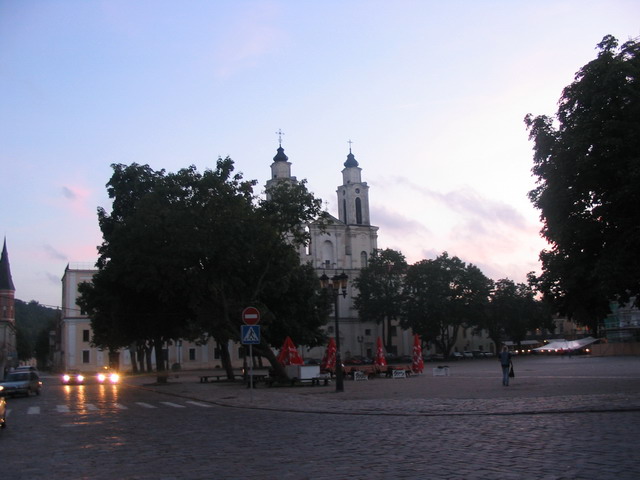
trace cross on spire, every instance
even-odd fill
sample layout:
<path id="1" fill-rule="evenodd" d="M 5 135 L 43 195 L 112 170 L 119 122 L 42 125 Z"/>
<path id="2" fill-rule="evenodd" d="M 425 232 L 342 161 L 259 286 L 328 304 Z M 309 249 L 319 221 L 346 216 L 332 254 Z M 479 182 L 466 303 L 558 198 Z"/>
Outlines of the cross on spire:
<path id="1" fill-rule="evenodd" d="M 349 149 L 351 154 L 351 146 L 353 142 L 349 139 L 347 143 L 349 144 Z"/>
<path id="2" fill-rule="evenodd" d="M 279 145 L 281 148 L 282 140 L 282 135 L 284 135 L 284 132 L 280 131 L 282 130 L 280 129 L 276 132 L 275 132 L 278 136 Z"/>

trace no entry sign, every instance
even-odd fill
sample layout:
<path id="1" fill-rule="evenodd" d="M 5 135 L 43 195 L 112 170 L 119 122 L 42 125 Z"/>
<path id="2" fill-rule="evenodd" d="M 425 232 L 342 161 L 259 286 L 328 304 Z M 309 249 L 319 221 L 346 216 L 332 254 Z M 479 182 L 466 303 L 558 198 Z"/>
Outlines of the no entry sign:
<path id="1" fill-rule="evenodd" d="M 250 325 L 255 325 L 259 322 L 260 318 L 260 314 L 258 309 L 254 307 L 248 307 L 243 310 L 242 315 L 242 319 L 245 324 Z"/>

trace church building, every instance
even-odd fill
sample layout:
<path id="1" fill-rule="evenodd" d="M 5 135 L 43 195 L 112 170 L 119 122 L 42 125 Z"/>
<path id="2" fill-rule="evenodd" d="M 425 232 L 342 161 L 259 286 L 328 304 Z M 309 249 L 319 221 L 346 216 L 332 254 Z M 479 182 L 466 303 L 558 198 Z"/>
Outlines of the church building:
<path id="1" fill-rule="evenodd" d="M 15 289 L 12 278 L 6 242 L 5 238 L 2 251 L 0 258 L 0 378 L 4 378 L 6 371 L 17 364 L 16 324 L 15 323 Z"/>
<path id="2" fill-rule="evenodd" d="M 316 224 L 308 225 L 311 241 L 307 247 L 301 247 L 299 252 L 301 263 L 310 263 L 316 270 L 319 278 L 323 275 L 330 277 L 343 273 L 348 276 L 347 297 L 338 296 L 339 329 L 342 358 L 347 359 L 352 356 L 374 357 L 377 337 L 382 335 L 382 326 L 374 323 L 361 322 L 354 306 L 354 299 L 358 294 L 353 284 L 361 269 L 366 267 L 369 258 L 377 247 L 378 227 L 371 224 L 369 197 L 369 186 L 362 179 L 362 170 L 350 148 L 342 170 L 342 184 L 337 187 L 338 218 L 329 214 L 330 222 L 322 232 Z M 291 175 L 291 165 L 280 142 L 279 147 L 271 165 L 271 177 L 266 183 L 266 192 L 280 181 L 297 182 L 296 177 Z M 411 333 L 396 328 L 392 331 L 394 351 L 390 354 L 410 355 L 413 347 Z M 304 353 L 305 356 L 318 359 L 322 357 L 325 348 L 316 348 Z M 327 323 L 326 332 L 330 338 L 335 335 L 333 321 Z"/>

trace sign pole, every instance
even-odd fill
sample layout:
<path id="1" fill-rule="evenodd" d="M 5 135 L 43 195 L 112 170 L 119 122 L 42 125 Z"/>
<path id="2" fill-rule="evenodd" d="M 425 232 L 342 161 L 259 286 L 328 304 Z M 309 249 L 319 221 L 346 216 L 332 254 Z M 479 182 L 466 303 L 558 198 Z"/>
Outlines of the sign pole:
<path id="1" fill-rule="evenodd" d="M 242 313 L 242 319 L 245 325 L 253 328 L 254 336 L 245 339 L 244 333 L 241 335 L 243 342 L 249 344 L 250 367 L 249 377 L 250 401 L 253 402 L 253 390 L 254 386 L 253 381 L 253 373 L 254 361 L 252 349 L 253 343 L 259 343 L 260 339 L 260 331 L 257 325 L 260 319 L 260 311 L 254 307 L 246 307 Z M 247 332 L 247 337 L 249 337 L 249 332 Z M 243 326 L 242 332 L 244 332 L 244 328 Z"/>
<path id="2" fill-rule="evenodd" d="M 250 402 L 253 402 L 253 361 L 252 344 L 249 345 L 250 366 L 250 374 L 249 378 L 250 388 Z"/>

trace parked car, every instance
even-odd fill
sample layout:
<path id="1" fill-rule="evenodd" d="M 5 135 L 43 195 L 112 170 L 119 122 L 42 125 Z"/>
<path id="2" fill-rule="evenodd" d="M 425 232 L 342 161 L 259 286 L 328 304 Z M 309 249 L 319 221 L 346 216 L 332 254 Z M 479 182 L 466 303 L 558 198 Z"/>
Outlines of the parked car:
<path id="1" fill-rule="evenodd" d="M 85 376 L 77 370 L 71 370 L 61 375 L 61 382 L 66 385 L 79 385 L 83 384 L 85 380 Z"/>
<path id="2" fill-rule="evenodd" d="M 462 352 L 464 358 L 474 358 L 474 356 L 471 352 L 467 351 L 463 351 L 465 352 Z"/>
<path id="3" fill-rule="evenodd" d="M 34 371 L 13 371 L 8 374 L 3 382 L 0 383 L 0 386 L 4 387 L 3 393 L 7 396 L 24 395 L 29 396 L 33 393 L 40 395 L 42 384 L 38 374 Z"/>
<path id="4" fill-rule="evenodd" d="M 0 385 L 0 428 L 3 428 L 2 429 L 6 427 L 6 401 L 4 393 L 4 387 Z"/>
<path id="5" fill-rule="evenodd" d="M 20 366 L 16 367 L 14 371 L 33 371 L 37 373 L 38 373 L 38 371 L 36 367 L 29 365 L 22 365 L 24 366 Z"/>
<path id="6" fill-rule="evenodd" d="M 452 356 L 452 358 L 457 360 L 459 359 L 463 359 L 464 357 L 462 353 L 460 352 L 453 352 L 451 356 Z"/>

